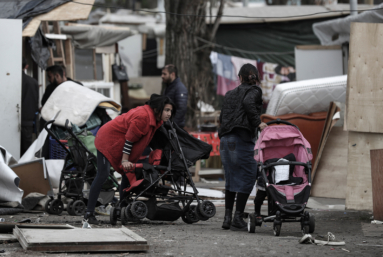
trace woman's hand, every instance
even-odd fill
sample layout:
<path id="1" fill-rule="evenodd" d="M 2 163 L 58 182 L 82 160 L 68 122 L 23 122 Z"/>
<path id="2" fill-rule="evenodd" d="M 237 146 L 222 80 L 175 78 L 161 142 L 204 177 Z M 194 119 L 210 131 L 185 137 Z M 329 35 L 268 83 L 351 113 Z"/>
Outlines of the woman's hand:
<path id="1" fill-rule="evenodd" d="M 132 162 L 127 161 L 124 161 L 123 160 L 122 165 L 125 170 L 129 170 L 133 169 L 134 165 Z"/>
<path id="2" fill-rule="evenodd" d="M 259 126 L 259 127 L 261 131 L 267 127 L 268 125 L 266 123 L 262 122 L 261 123 Z"/>

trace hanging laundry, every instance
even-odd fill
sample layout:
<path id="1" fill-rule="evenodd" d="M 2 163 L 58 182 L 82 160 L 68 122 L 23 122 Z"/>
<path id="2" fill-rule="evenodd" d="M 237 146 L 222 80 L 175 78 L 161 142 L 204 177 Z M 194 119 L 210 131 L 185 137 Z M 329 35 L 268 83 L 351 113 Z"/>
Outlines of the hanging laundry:
<path id="1" fill-rule="evenodd" d="M 228 79 L 225 78 L 221 76 L 217 75 L 217 95 L 222 95 L 224 96 L 228 91 L 232 90 L 238 86 L 240 85 L 240 84 L 239 80 L 235 81 Z"/>
<path id="2" fill-rule="evenodd" d="M 229 79 L 233 81 L 237 80 L 237 77 L 235 72 L 234 67 L 231 61 L 231 56 L 226 55 L 218 53 L 217 66 L 217 75 L 221 76 L 227 79 Z"/>
<path id="3" fill-rule="evenodd" d="M 245 64 L 249 63 L 257 67 L 257 61 L 234 56 L 232 56 L 231 59 L 233 65 L 235 70 L 235 73 L 238 75 L 239 72 L 241 67 Z"/>

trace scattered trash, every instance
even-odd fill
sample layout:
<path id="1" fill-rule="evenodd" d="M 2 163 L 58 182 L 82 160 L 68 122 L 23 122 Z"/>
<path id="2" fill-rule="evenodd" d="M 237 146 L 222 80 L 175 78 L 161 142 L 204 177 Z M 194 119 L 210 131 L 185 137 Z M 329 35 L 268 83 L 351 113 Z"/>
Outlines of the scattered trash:
<path id="1" fill-rule="evenodd" d="M 40 220 L 42 219 L 38 218 L 35 220 L 35 223 L 40 223 Z"/>
<path id="2" fill-rule="evenodd" d="M 25 218 L 27 219 L 24 219 L 18 222 L 19 223 L 30 223 L 33 221 L 29 218 Z"/>
<path id="3" fill-rule="evenodd" d="M 374 220 L 370 222 L 372 223 L 370 224 L 383 224 L 383 221 Z"/>
<path id="4" fill-rule="evenodd" d="M 314 238 L 309 234 L 305 234 L 299 241 L 300 244 L 305 244 L 309 243 L 323 246 L 325 245 L 338 246 L 345 245 L 345 242 L 343 241 L 336 241 L 335 236 L 330 232 L 329 231 L 326 237 L 327 237 L 327 241 L 323 240 L 317 240 Z"/>
<path id="5" fill-rule="evenodd" d="M 0 250 L 0 253 L 5 253 L 5 250 Z"/>
<path id="6" fill-rule="evenodd" d="M 82 228 L 85 229 L 92 229 L 89 223 L 88 224 L 88 220 L 83 220 L 83 224 Z"/>
<path id="7" fill-rule="evenodd" d="M 0 222 L 5 222 L 5 219 L 4 218 L 0 218 Z"/>
<path id="8" fill-rule="evenodd" d="M 362 243 L 367 243 L 367 241 L 363 241 Z"/>
<path id="9" fill-rule="evenodd" d="M 350 251 L 344 248 L 341 248 L 343 251 L 350 252 Z"/>

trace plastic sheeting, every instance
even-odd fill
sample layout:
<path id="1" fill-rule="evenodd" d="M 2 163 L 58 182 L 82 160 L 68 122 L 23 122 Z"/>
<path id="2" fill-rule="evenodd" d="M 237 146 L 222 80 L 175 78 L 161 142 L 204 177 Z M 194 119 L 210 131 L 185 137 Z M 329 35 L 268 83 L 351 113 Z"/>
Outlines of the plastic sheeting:
<path id="1" fill-rule="evenodd" d="M 32 1 L 28 0 L 15 0 L 11 1 L 0 1 L 0 18 L 19 19 L 23 19 L 23 30 L 35 16 L 45 13 L 49 12 L 55 8 L 63 4 L 72 1 L 70 0 L 36 0 Z M 35 35 L 35 36 L 30 39 L 30 43 L 32 51 L 32 57 L 38 66 L 45 70 L 47 66 L 47 61 L 50 57 L 50 53 L 48 47 L 54 45 L 52 41 L 49 40 L 41 33 L 40 28 Z"/>
<path id="2" fill-rule="evenodd" d="M 373 7 L 374 11 L 366 11 L 360 14 L 354 16 L 350 16 L 343 18 L 321 22 L 315 23 L 313 25 L 313 31 L 320 41 L 322 45 L 340 45 L 350 40 L 350 26 L 351 22 L 376 23 L 383 23 L 383 4 L 381 4 L 374 8 Z"/>
<path id="3" fill-rule="evenodd" d="M 323 21 L 325 19 L 314 19 L 310 20 L 304 20 L 285 22 L 279 22 L 256 24 L 244 24 L 220 25 L 216 35 L 216 43 L 225 47 L 215 47 L 214 51 L 222 54 L 256 60 L 262 62 L 277 63 L 286 66 L 295 66 L 294 50 L 296 45 L 318 45 L 319 41 L 313 32 L 312 28 L 312 24 L 319 21 Z M 226 48 L 226 47 L 234 48 L 237 50 Z"/>
<path id="4" fill-rule="evenodd" d="M 13 171 L 9 166 L 12 165 L 17 164 L 17 162 L 7 150 L 0 145 L 0 202 L 17 202 L 21 203 L 21 201 L 24 191 L 19 188 L 20 179 Z"/>
<path id="5" fill-rule="evenodd" d="M 75 46 L 82 49 L 100 47 L 113 45 L 119 41 L 128 37 L 134 34 L 131 30 L 119 29 L 112 29 L 106 28 L 99 26 L 61 26 L 61 33 L 71 35 L 74 41 Z"/>

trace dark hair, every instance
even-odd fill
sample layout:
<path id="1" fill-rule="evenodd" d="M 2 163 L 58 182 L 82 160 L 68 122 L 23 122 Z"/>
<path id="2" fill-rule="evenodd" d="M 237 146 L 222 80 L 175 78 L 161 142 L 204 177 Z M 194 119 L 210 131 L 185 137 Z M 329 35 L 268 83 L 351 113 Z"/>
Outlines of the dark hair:
<path id="1" fill-rule="evenodd" d="M 168 104 L 172 105 L 173 109 L 172 112 L 171 119 L 175 116 L 176 112 L 176 107 L 174 103 L 169 97 L 161 95 L 156 94 L 152 94 L 149 101 L 145 103 L 147 104 L 152 108 L 155 113 L 155 115 L 162 114 L 164 108 L 166 104 Z"/>
<path id="2" fill-rule="evenodd" d="M 275 73 L 279 74 L 280 76 L 281 74 L 281 70 L 283 66 L 281 65 L 279 65 L 274 68 Z"/>
<path id="3" fill-rule="evenodd" d="M 22 69 L 23 69 L 28 65 L 27 61 L 25 57 L 22 57 Z"/>
<path id="4" fill-rule="evenodd" d="M 61 66 L 57 65 L 55 65 L 48 67 L 46 70 L 46 72 L 50 72 L 55 75 L 55 74 L 59 74 L 62 78 L 63 76 L 63 70 Z"/>
<path id="5" fill-rule="evenodd" d="M 164 69 L 167 69 L 169 73 L 170 74 L 174 72 L 176 77 L 178 77 L 178 71 L 175 65 L 171 64 L 169 64 L 165 66 Z"/>
<path id="6" fill-rule="evenodd" d="M 240 76 L 242 77 L 242 81 L 250 85 L 258 84 L 260 83 L 259 74 L 257 69 L 254 65 L 247 63 L 242 66 L 238 74 L 238 76 Z"/>

